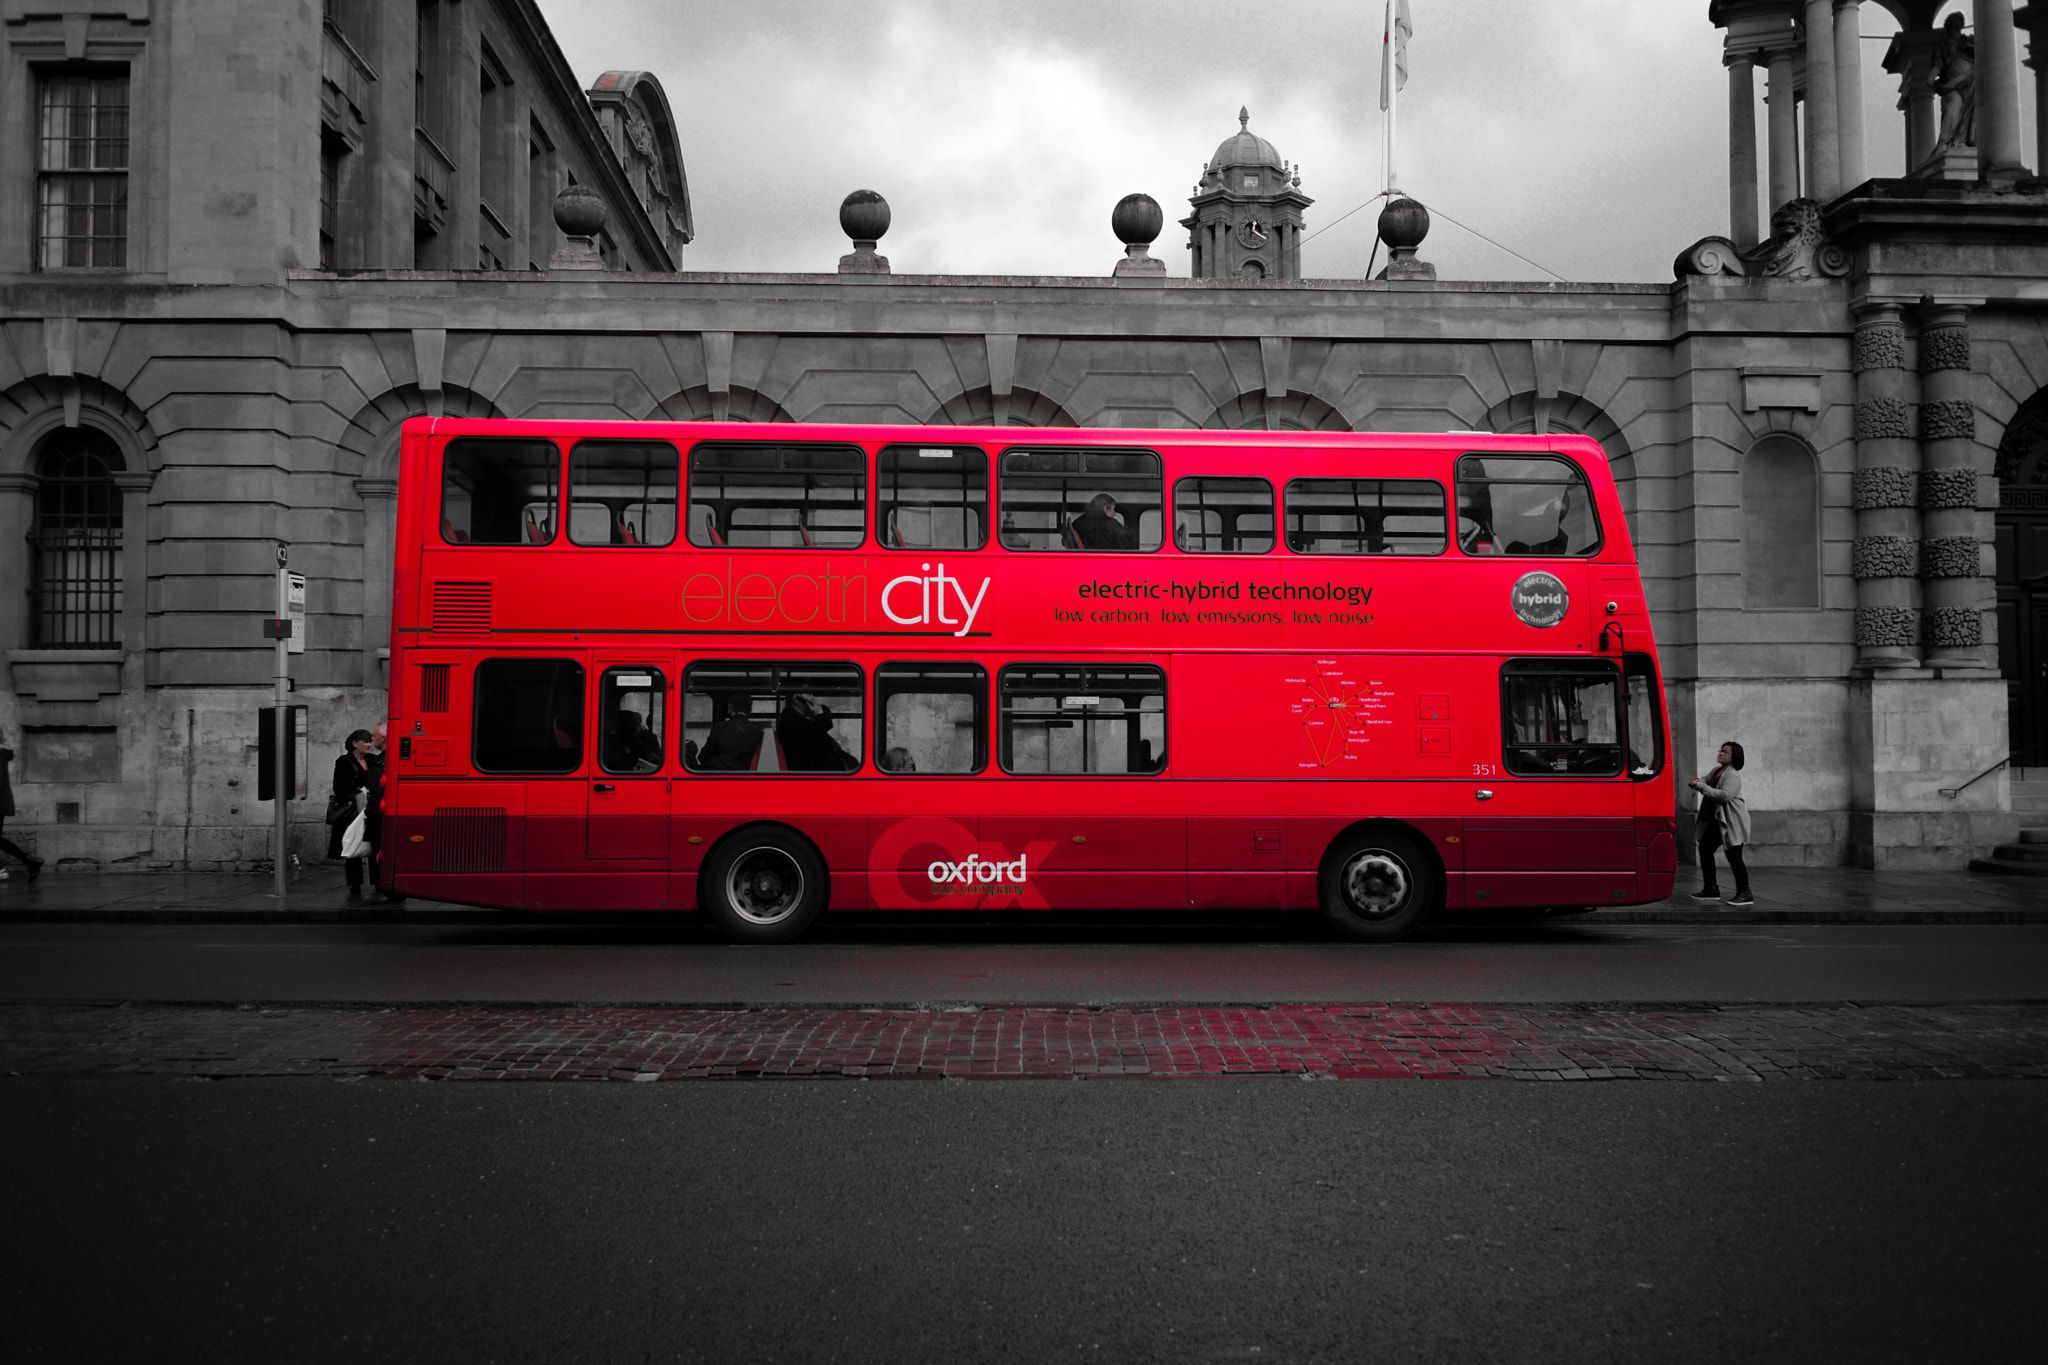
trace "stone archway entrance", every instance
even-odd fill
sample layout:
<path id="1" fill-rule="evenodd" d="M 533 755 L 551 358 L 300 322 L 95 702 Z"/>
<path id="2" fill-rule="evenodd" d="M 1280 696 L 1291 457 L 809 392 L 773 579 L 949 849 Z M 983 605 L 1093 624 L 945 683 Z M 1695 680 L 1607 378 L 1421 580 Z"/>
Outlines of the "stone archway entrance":
<path id="1" fill-rule="evenodd" d="M 1996 519 L 1996 585 L 2000 671 L 2007 683 L 2010 741 L 2020 767 L 2048 766 L 2048 390 L 2040 391 L 2023 406 L 2006 429 L 1995 464 L 2001 494 Z"/>

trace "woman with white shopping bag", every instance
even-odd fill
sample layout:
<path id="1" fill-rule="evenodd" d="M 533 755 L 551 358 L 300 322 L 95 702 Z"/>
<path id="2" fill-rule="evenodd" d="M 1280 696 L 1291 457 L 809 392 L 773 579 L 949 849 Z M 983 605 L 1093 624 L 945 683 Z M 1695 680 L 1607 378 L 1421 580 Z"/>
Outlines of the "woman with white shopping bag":
<path id="1" fill-rule="evenodd" d="M 363 899 L 366 870 L 374 877 L 374 862 L 381 834 L 382 755 L 374 752 L 372 731 L 359 728 L 348 735 L 343 754 L 335 761 L 333 791 L 328 810 L 330 833 L 328 855 L 343 860 L 349 903 Z"/>

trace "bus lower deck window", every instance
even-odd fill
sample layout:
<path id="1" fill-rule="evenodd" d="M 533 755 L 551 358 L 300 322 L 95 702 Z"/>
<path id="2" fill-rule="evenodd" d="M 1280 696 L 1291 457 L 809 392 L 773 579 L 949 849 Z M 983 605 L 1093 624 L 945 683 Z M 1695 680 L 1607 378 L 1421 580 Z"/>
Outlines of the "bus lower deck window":
<path id="1" fill-rule="evenodd" d="M 574 660 L 538 658 L 499 658 L 480 661 L 474 671 L 473 757 L 477 772 L 500 774 L 566 775 L 581 767 L 584 708 L 584 669 Z"/>
<path id="2" fill-rule="evenodd" d="M 986 452 L 974 447 L 927 445 L 883 447 L 877 458 L 877 522 L 879 539 L 884 548 L 908 550 L 979 550 L 987 543 L 988 463 Z"/>
<path id="3" fill-rule="evenodd" d="M 560 450 L 550 441 L 530 439 L 465 437 L 450 441 L 443 452 L 440 527 L 443 543 L 504 546 L 547 543 L 554 538 Z"/>
<path id="4" fill-rule="evenodd" d="M 1575 464 L 1553 457 L 1466 455 L 1456 463 L 1459 547 L 1469 554 L 1588 556 L 1598 551 L 1602 540 L 1587 478 Z"/>
<path id="5" fill-rule="evenodd" d="M 862 767 L 864 677 L 856 665 L 794 661 L 716 661 L 693 663 L 684 673 L 682 752 L 685 766 L 694 772 L 770 774 L 845 774 Z"/>
<path id="6" fill-rule="evenodd" d="M 1002 768 L 1018 774 L 1155 774 L 1165 768 L 1165 676 L 1159 668 L 1141 665 L 1023 664 L 1004 668 L 999 676 L 999 727 Z"/>
<path id="7" fill-rule="evenodd" d="M 1264 553 L 1272 549 L 1274 540 L 1274 494 L 1272 484 L 1263 478 L 1234 477 L 1188 477 L 1177 480 L 1174 487 L 1174 529 L 1176 547 L 1186 553 Z"/>
<path id="8" fill-rule="evenodd" d="M 1502 670 L 1503 743 L 1505 766 L 1510 773 L 1527 776 L 1614 776 L 1623 772 L 1623 731 L 1620 672 L 1612 663 L 1588 659 L 1511 660 Z"/>
<path id="9" fill-rule="evenodd" d="M 576 545 L 666 546 L 674 541 L 680 460 L 676 447 L 665 441 L 590 440 L 577 443 L 570 451 L 568 540 Z"/>
<path id="10" fill-rule="evenodd" d="M 846 549 L 861 546 L 866 536 L 866 456 L 860 447 L 825 443 L 702 443 L 690 452 L 688 534 L 691 544 L 716 548 Z"/>
<path id="11" fill-rule="evenodd" d="M 599 765 L 607 774 L 642 775 L 658 772 L 664 763 L 666 730 L 665 677 L 661 668 L 650 666 L 609 667 L 601 677 L 598 697 Z"/>
<path id="12" fill-rule="evenodd" d="M 987 672 L 981 665 L 954 662 L 884 663 L 875 672 L 876 716 L 875 758 L 878 769 L 891 774 L 968 774 L 980 772 L 987 764 Z"/>
<path id="13" fill-rule="evenodd" d="M 1437 555 L 1447 549 L 1446 500 L 1442 485 L 1432 480 L 1401 480 L 1306 478 L 1289 481 L 1284 492 L 1288 547 L 1296 553 L 1343 555 Z"/>
<path id="14" fill-rule="evenodd" d="M 1151 451 L 1071 449 L 1037 450 L 1011 449 L 1001 454 L 998 494 L 1002 545 L 1013 550 L 1153 551 L 1163 543 L 1163 478 L 1161 458 Z"/>

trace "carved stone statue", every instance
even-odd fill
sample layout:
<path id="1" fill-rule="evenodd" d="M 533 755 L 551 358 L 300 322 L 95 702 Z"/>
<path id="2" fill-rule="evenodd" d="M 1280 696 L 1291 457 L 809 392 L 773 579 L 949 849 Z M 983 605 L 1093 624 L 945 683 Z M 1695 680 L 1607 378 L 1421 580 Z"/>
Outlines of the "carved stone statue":
<path id="1" fill-rule="evenodd" d="M 1825 237 L 1820 204 L 1802 197 L 1781 205 L 1771 216 L 1771 237 L 1744 254 L 1727 237 L 1707 236 L 1681 252 L 1674 262 L 1674 276 L 1680 280 L 1695 276 L 1774 279 L 1792 281 L 1824 280 L 1846 276 L 1853 265 L 1847 250 Z"/>
<path id="2" fill-rule="evenodd" d="M 1973 38 L 1963 31 L 1964 20 L 1961 14 L 1951 13 L 1945 21 L 1941 38 L 1935 47 L 1933 91 L 1941 97 L 1941 116 L 1935 151 L 1941 152 L 1956 148 L 1975 146 L 1975 59 Z"/>

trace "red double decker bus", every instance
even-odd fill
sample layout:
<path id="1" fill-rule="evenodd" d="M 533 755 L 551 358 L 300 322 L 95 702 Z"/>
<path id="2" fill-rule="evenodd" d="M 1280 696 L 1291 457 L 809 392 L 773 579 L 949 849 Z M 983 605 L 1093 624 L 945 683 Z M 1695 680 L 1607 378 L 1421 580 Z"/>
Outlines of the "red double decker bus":
<path id="1" fill-rule="evenodd" d="M 742 942 L 787 941 L 827 909 L 1320 908 L 1345 936 L 1398 939 L 1441 907 L 1566 908 L 1642 903 L 1669 895 L 1677 861 L 1661 680 L 1631 543 L 1603 451 L 1585 437 L 412 420 L 403 432 L 381 881 L 396 893 L 527 910 L 701 909 Z"/>

